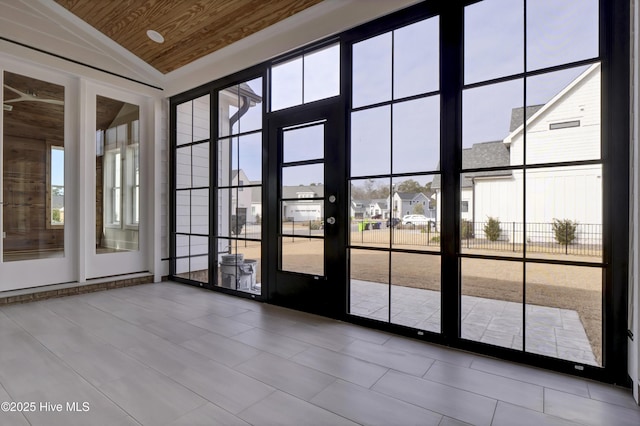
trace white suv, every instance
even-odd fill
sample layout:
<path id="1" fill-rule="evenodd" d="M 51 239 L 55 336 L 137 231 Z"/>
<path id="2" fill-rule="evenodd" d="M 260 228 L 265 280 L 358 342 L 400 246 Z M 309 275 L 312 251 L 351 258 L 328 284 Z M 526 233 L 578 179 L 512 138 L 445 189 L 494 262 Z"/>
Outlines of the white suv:
<path id="1" fill-rule="evenodd" d="M 403 216 L 402 221 L 402 225 L 427 225 L 431 222 L 430 221 L 426 216 L 417 214 L 412 214 L 414 215 L 407 215 Z"/>

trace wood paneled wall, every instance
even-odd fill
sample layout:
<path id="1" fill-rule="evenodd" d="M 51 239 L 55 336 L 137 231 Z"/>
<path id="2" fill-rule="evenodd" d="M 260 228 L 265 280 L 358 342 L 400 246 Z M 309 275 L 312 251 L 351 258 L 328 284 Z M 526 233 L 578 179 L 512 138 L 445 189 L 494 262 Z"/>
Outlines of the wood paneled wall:
<path id="1" fill-rule="evenodd" d="M 6 234 L 4 241 L 4 252 L 50 250 L 60 250 L 64 248 L 64 229 L 47 229 L 47 221 L 50 220 L 46 207 L 47 190 L 46 186 L 47 162 L 47 144 L 45 140 L 34 139 L 5 135 L 3 153 L 4 159 L 3 184 L 3 229 Z"/>

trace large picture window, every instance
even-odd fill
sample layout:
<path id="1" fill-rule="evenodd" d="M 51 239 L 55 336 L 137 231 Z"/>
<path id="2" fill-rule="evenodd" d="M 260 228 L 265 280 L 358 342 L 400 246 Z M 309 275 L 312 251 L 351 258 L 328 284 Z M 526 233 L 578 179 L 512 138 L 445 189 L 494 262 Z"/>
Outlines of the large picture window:
<path id="1" fill-rule="evenodd" d="M 625 318 L 627 233 L 627 222 L 613 217 L 628 208 L 624 193 L 628 181 L 628 87 L 624 54 L 617 51 L 608 32 L 623 7 L 607 1 L 471 0 L 453 5 L 425 2 L 288 53 L 172 99 L 174 221 L 172 231 L 174 276 L 192 283 L 207 283 L 222 290 L 247 293 L 267 301 L 338 316 L 344 319 L 475 351 L 508 357 L 594 378 L 613 371 L 621 378 L 625 373 L 615 365 L 626 356 Z M 244 277 L 241 265 L 257 265 L 256 279 Z M 206 160 L 210 167 L 202 177 L 195 172 Z M 318 304 L 333 304 L 324 312 Z"/>

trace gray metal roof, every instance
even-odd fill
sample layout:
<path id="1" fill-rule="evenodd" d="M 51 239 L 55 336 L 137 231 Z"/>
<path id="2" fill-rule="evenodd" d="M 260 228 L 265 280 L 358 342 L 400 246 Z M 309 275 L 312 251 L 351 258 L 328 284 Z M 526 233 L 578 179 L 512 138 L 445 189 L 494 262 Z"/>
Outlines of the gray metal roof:
<path id="1" fill-rule="evenodd" d="M 397 192 L 397 195 L 404 201 L 411 201 L 418 197 L 423 196 L 428 199 L 429 198 L 427 195 L 420 192 L 418 193 L 409 193 Z"/>
<path id="2" fill-rule="evenodd" d="M 462 149 L 462 165 L 464 169 L 475 169 L 495 167 L 505 167 L 510 165 L 510 156 L 509 151 L 502 141 L 494 141 L 474 144 L 471 148 Z M 508 170 L 500 171 L 482 171 L 463 173 L 462 176 L 461 187 L 466 188 L 472 186 L 471 178 L 479 177 L 510 176 L 513 174 Z M 440 175 L 436 175 L 433 180 L 432 189 L 439 189 L 441 186 Z"/>
<path id="3" fill-rule="evenodd" d="M 524 119 L 523 115 L 524 107 L 518 107 L 512 109 L 509 131 L 510 133 L 512 132 L 524 123 Z M 526 106 L 526 121 L 534 114 L 544 106 L 544 104 Z"/>
<path id="4" fill-rule="evenodd" d="M 289 199 L 295 199 L 299 198 L 298 193 L 313 193 L 313 197 L 324 197 L 324 186 L 322 185 L 309 186 L 305 185 L 300 185 L 298 186 L 282 186 L 282 198 Z"/>

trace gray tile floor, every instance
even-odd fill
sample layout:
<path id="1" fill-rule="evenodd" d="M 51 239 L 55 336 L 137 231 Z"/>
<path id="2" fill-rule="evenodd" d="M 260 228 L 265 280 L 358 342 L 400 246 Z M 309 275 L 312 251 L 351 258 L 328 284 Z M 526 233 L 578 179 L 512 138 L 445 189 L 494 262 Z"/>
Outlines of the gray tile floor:
<path id="1" fill-rule="evenodd" d="M 598 365 L 583 325 L 576 311 L 542 306 L 527 305 L 526 310 L 527 319 L 526 347 L 528 352 L 569 360 L 591 365 Z M 470 296 L 462 296 L 462 338 L 509 348 L 522 350 L 524 338 L 522 305 L 518 303 Z M 400 286 L 392 286 L 391 293 L 392 306 L 390 322 L 435 332 L 440 332 L 440 302 L 441 296 L 440 292 Z M 389 286 L 385 284 L 351 279 L 351 314 L 388 321 L 389 313 Z"/>
<path id="2" fill-rule="evenodd" d="M 546 425 L 640 425 L 640 412 L 628 390 L 432 345 L 337 321 L 173 283 L 161 283 L 0 308 L 0 402 L 35 403 L 34 410 L 19 412 L 0 412 L 0 425 L 355 425 Z M 51 411 L 55 404 L 62 404 L 61 411 Z"/>

